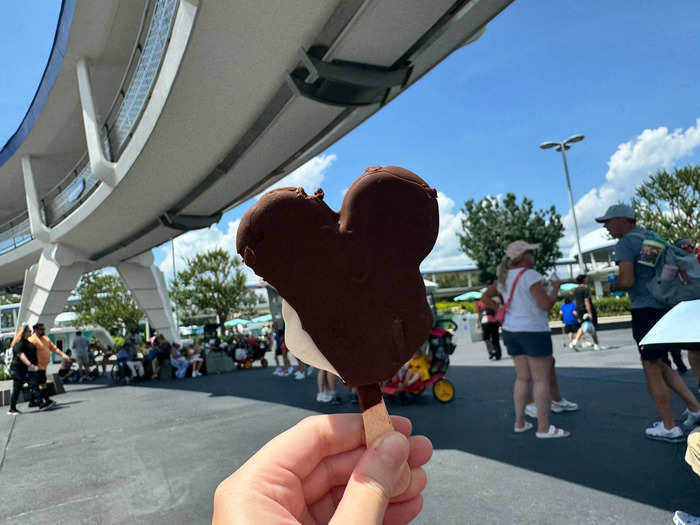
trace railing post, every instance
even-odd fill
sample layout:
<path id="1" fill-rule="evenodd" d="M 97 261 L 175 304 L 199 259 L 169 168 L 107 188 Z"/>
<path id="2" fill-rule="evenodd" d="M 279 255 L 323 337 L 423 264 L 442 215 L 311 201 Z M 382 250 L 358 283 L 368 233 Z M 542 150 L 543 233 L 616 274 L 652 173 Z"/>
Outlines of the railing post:
<path id="1" fill-rule="evenodd" d="M 81 57 L 77 64 L 77 73 L 80 99 L 81 101 L 86 140 L 91 169 L 96 177 L 104 183 L 113 188 L 117 183 L 116 164 L 107 160 L 104 153 L 100 131 L 100 127 L 97 120 L 97 114 L 94 103 L 87 61 L 85 57 Z"/>
<path id="2" fill-rule="evenodd" d="M 48 242 L 50 238 L 50 230 L 44 222 L 41 215 L 41 208 L 37 190 L 30 157 L 25 154 L 21 160 L 23 175 L 30 230 L 32 237 L 43 242 Z M 16 234 L 13 239 L 16 248 Z"/>

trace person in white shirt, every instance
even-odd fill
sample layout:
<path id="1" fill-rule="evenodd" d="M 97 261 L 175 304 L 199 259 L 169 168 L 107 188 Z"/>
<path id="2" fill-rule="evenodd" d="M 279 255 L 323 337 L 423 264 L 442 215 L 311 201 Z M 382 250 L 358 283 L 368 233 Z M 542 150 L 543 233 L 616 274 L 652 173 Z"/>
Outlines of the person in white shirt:
<path id="1" fill-rule="evenodd" d="M 556 302 L 559 288 L 558 283 L 553 283 L 552 291 L 548 293 L 543 285 L 544 277 L 534 269 L 534 250 L 540 246 L 519 240 L 509 244 L 497 272 L 498 280 L 488 287 L 482 296 L 482 301 L 490 308 L 497 309 L 498 305 L 491 299 L 500 293 L 506 302 L 506 314 L 502 325 L 504 342 L 515 366 L 516 378 L 514 386 L 515 432 L 523 432 L 532 428 L 533 424 L 525 420 L 525 409 L 529 399 L 530 380 L 534 383 L 533 391 L 537 412 L 537 438 L 561 438 L 569 436 L 569 432 L 550 424 L 549 415 L 551 400 L 550 381 L 553 364 L 553 350 L 549 325 L 548 313 Z"/>

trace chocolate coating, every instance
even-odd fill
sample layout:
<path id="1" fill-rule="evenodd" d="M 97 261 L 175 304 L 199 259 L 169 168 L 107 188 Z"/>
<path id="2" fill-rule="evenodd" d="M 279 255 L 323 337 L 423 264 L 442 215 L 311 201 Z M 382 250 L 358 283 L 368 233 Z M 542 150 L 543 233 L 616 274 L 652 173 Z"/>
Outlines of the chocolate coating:
<path id="1" fill-rule="evenodd" d="M 392 167 L 370 167 L 348 189 L 339 214 L 329 208 L 323 200 L 322 189 L 310 197 L 300 188 L 282 188 L 267 193 L 247 211 L 241 221 L 237 236 L 237 251 L 254 271 L 275 287 L 298 314 L 303 326 L 318 347 L 348 385 L 355 386 L 376 383 L 390 377 L 404 364 L 426 339 L 433 322 L 419 268 L 420 262 L 430 253 L 437 237 L 439 225 L 437 193 L 415 174 L 405 169 Z"/>

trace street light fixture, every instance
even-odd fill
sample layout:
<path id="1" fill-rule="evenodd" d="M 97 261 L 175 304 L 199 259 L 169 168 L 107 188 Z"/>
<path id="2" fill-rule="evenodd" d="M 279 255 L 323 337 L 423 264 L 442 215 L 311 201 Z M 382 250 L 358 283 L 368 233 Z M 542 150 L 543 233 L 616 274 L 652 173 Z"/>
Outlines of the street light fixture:
<path id="1" fill-rule="evenodd" d="M 582 141 L 585 135 L 577 134 L 561 142 L 548 141 L 543 143 L 538 146 L 542 149 L 549 149 L 554 147 L 557 152 L 561 152 L 564 166 L 568 193 L 575 229 L 576 238 L 578 253 L 579 268 L 581 273 L 585 273 L 585 269 L 580 242 L 580 236 L 575 212 L 575 208 L 571 188 L 567 161 L 565 153 L 566 150 L 570 149 L 570 144 Z"/>

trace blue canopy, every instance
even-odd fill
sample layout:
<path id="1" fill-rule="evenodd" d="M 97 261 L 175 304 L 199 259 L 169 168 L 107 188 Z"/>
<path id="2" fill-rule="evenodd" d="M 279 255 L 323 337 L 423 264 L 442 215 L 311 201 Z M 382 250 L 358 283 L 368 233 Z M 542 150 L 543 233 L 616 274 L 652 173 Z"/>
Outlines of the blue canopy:
<path id="1" fill-rule="evenodd" d="M 245 319 L 237 318 L 224 322 L 224 326 L 230 327 L 238 325 L 244 325 L 249 323 L 251 321 L 249 321 Z"/>
<path id="2" fill-rule="evenodd" d="M 571 291 L 578 287 L 579 286 L 575 283 L 565 283 L 560 285 L 560 290 L 567 291 Z"/>
<path id="3" fill-rule="evenodd" d="M 453 300 L 456 301 L 462 301 L 477 300 L 481 298 L 482 293 L 478 291 L 469 291 L 454 298 Z"/>
<path id="4" fill-rule="evenodd" d="M 251 322 L 256 323 L 261 323 L 268 322 L 272 320 L 272 318 L 271 314 L 264 314 L 266 315 L 259 316 L 255 318 L 251 319 L 250 323 Z"/>

